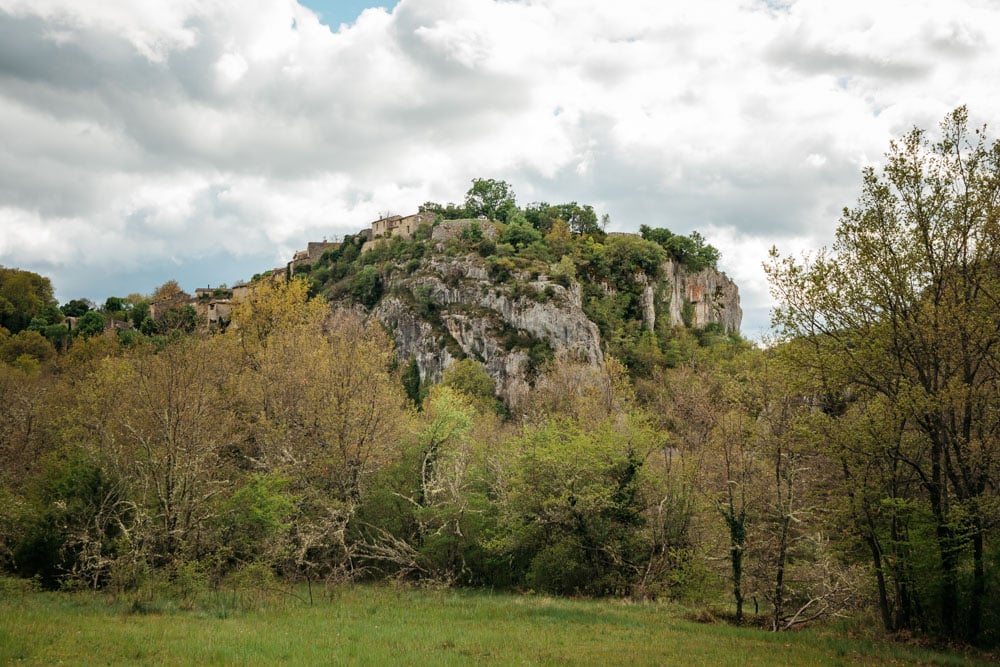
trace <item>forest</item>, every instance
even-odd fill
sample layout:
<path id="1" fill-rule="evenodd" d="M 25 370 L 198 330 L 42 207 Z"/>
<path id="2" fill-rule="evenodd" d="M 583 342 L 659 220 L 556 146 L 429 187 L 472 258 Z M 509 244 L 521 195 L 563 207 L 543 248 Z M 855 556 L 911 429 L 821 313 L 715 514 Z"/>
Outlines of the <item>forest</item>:
<path id="1" fill-rule="evenodd" d="M 800 259 L 773 250 L 765 265 L 775 298 L 774 339 L 760 346 L 711 326 L 642 327 L 635 274 L 655 275 L 667 258 L 697 270 L 716 266 L 720 255 L 702 237 L 643 227 L 639 236 L 607 236 L 590 206 L 536 204 L 520 209 L 503 181 L 476 179 L 464 205 L 425 203 L 440 219 L 485 218 L 437 247 L 426 229 L 366 251 L 353 236 L 287 281 L 259 275 L 224 327 L 204 327 L 174 281 L 149 296 L 110 297 L 100 309 L 79 299 L 58 307 L 48 278 L 26 271 L 0 268 L 0 570 L 50 589 L 157 590 L 181 596 L 198 587 L 305 585 L 309 591 L 342 582 L 381 580 L 565 595 L 668 599 L 725 610 L 728 619 L 781 632 L 833 617 L 868 614 L 886 630 L 984 646 L 1000 644 L 1000 461 L 1000 143 L 968 125 L 964 108 L 945 118 L 933 140 L 919 128 L 892 142 L 881 167 L 864 169 L 859 200 L 842 214 L 833 246 Z M 505 289 L 524 293 L 534 271 L 580 286 L 585 311 L 601 332 L 605 359 L 595 365 L 522 341 L 537 363 L 528 402 L 513 410 L 497 399 L 494 380 L 473 356 L 452 363 L 438 383 L 426 383 L 396 356 L 392 336 L 367 313 L 387 290 L 391 271 L 414 271 L 435 255 L 476 255 Z"/>

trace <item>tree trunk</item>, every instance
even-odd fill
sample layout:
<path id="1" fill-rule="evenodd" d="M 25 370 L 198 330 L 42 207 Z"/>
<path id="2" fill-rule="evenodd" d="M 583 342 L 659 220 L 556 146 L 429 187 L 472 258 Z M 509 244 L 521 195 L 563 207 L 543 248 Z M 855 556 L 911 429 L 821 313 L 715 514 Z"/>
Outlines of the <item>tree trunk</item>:
<path id="1" fill-rule="evenodd" d="M 773 605 L 772 630 L 777 632 L 780 628 L 784 602 L 783 596 L 784 592 L 783 583 L 784 572 L 787 555 L 787 543 L 789 524 L 790 518 L 786 515 L 781 518 L 781 526 L 776 566 L 776 572 Z"/>
<path id="2" fill-rule="evenodd" d="M 895 631 L 891 610 L 889 604 L 887 592 L 883 562 L 881 554 L 881 549 L 873 532 L 869 531 L 863 538 L 868 545 L 872 555 L 873 565 L 877 583 L 880 615 L 882 619 L 884 629 L 888 632 Z"/>
<path id="3" fill-rule="evenodd" d="M 978 641 L 982 628 L 982 608 L 986 590 L 986 583 L 983 558 L 983 529 L 978 517 L 975 522 L 976 529 L 972 537 L 974 562 L 972 592 L 970 604 L 968 625 L 969 639 L 974 642 Z"/>

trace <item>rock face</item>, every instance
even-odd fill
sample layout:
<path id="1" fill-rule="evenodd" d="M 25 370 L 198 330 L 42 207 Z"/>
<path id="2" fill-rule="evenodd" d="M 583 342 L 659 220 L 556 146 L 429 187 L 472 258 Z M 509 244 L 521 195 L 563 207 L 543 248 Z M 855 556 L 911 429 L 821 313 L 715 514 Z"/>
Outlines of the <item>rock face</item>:
<path id="1" fill-rule="evenodd" d="M 518 403 L 529 391 L 529 382 L 541 362 L 553 354 L 564 354 L 595 365 L 603 359 L 598 328 L 583 312 L 579 285 L 573 284 L 567 288 L 540 276 L 533 280 L 528 276 L 518 276 L 514 284 L 493 281 L 480 258 L 469 256 L 456 258 L 436 257 L 423 263 L 416 275 L 392 279 L 385 296 L 372 313 L 394 333 L 399 361 L 406 362 L 412 355 L 416 359 L 423 381 L 438 382 L 445 368 L 463 355 L 479 359 L 497 383 L 498 394 L 509 405 Z"/>
<path id="2" fill-rule="evenodd" d="M 643 295 L 644 323 L 650 330 L 655 327 L 655 312 L 669 313 L 670 325 L 700 328 L 716 322 L 726 334 L 739 332 L 742 318 L 738 289 L 735 283 L 723 273 L 711 268 L 707 268 L 691 273 L 678 263 L 669 260 L 663 264 L 660 289 L 656 290 L 652 285 L 647 285 Z"/>
<path id="3" fill-rule="evenodd" d="M 399 362 L 415 358 L 423 381 L 438 382 L 447 366 L 466 355 L 482 362 L 497 384 L 498 395 L 509 405 L 515 405 L 525 398 L 538 366 L 553 355 L 564 354 L 595 365 L 603 360 L 602 343 L 598 328 L 586 315 L 582 306 L 580 285 L 574 282 L 558 284 L 544 276 L 515 275 L 503 282 L 490 277 L 485 261 L 477 255 L 456 256 L 435 255 L 424 259 L 413 272 L 394 271 L 373 314 L 394 334 Z M 644 326 L 654 329 L 657 316 L 668 317 L 670 325 L 700 327 L 716 322 L 725 333 L 738 332 L 742 316 L 737 286 L 724 274 L 710 268 L 692 273 L 670 260 L 663 265 L 660 279 L 654 282 L 642 276 L 637 277 L 644 286 L 641 297 Z"/>
<path id="4" fill-rule="evenodd" d="M 723 273 L 711 268 L 706 268 L 696 272 L 690 272 L 681 264 L 669 260 L 661 266 L 661 279 L 654 284 L 643 274 L 636 276 L 639 284 L 644 285 L 640 301 L 644 327 L 654 331 L 658 313 L 667 318 L 670 326 L 683 326 L 691 328 L 702 328 L 710 324 L 717 324 L 724 333 L 739 333 L 742 316 L 737 286 Z"/>

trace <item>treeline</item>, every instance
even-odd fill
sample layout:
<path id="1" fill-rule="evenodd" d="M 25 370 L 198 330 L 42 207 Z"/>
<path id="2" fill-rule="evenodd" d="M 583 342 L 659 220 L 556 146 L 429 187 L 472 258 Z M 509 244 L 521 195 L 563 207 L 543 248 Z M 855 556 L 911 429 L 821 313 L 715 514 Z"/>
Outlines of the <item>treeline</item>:
<path id="1" fill-rule="evenodd" d="M 129 590 L 154 580 L 169 586 L 194 579 L 210 586 L 245 577 L 315 582 L 388 577 L 555 593 L 716 600 L 734 574 L 728 562 L 732 521 L 742 522 L 738 589 L 778 629 L 856 606 L 863 581 L 856 563 L 819 534 L 838 535 L 836 467 L 824 466 L 802 474 L 803 463 L 820 459 L 804 425 L 814 418 L 794 377 L 770 354 L 732 342 L 701 348 L 688 365 L 635 384 L 613 356 L 598 367 L 558 358 L 545 365 L 522 416 L 498 416 L 492 380 L 476 360 L 457 361 L 417 408 L 406 396 L 391 341 L 382 329 L 348 310 L 332 310 L 321 298 L 309 298 L 304 280 L 281 284 L 262 282 L 236 310 L 227 333 L 178 335 L 162 344 L 121 345 L 113 334 L 80 341 L 50 367 L 36 373 L 7 364 L 0 368 L 4 507 L 0 523 L 0 556 L 5 569 L 55 588 L 81 586 Z M 766 472 L 777 466 L 784 472 L 775 481 Z"/>
<path id="2" fill-rule="evenodd" d="M 133 344 L 152 341 L 162 345 L 170 336 L 180 333 L 191 333 L 203 323 L 190 303 L 190 297 L 172 280 L 159 287 L 149 296 L 134 294 L 124 297 L 108 297 L 101 307 L 86 299 L 74 299 L 60 306 L 55 299 L 51 282 L 48 278 L 30 271 L 0 267 L 0 361 L 32 372 L 68 351 L 75 341 L 83 341 L 109 330 L 114 331 L 122 344 Z M 155 317 L 152 304 L 157 304 Z"/>
<path id="3" fill-rule="evenodd" d="M 420 211 L 436 213 L 443 220 L 479 218 L 516 226 L 508 234 L 508 242 L 515 247 L 549 239 L 549 235 L 555 233 L 553 240 L 557 241 L 555 252 L 559 254 L 559 243 L 569 235 L 601 241 L 606 237 L 606 230 L 611 218 L 606 214 L 599 219 L 592 205 L 573 202 L 552 205 L 546 202 L 535 202 L 519 208 L 512 187 L 503 180 L 477 178 L 473 180 L 462 205 L 427 202 L 420 206 Z M 716 268 L 719 257 L 719 251 L 709 244 L 697 231 L 688 236 L 680 235 L 663 228 L 654 229 L 642 224 L 639 231 L 643 238 L 657 243 L 667 251 L 669 257 L 695 271 L 707 267 Z M 528 230 L 538 231 L 537 235 Z"/>

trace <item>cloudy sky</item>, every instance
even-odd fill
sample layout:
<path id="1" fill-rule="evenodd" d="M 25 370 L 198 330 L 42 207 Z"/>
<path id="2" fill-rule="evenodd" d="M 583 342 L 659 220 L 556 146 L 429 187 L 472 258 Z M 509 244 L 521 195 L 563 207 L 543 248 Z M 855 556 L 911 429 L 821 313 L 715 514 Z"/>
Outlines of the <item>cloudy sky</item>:
<path id="1" fill-rule="evenodd" d="M 842 207 L 855 203 L 862 166 L 879 162 L 891 139 L 915 125 L 933 129 L 949 110 L 967 103 L 974 123 L 1000 124 L 1000 2 L 993 0 L 452 0 L 349 1 L 309 0 L 0 0 L 0 264 L 51 276 L 60 301 L 148 292 L 172 277 L 187 289 L 233 282 L 284 262 L 308 241 L 355 232 L 383 212 L 407 214 L 426 200 L 460 202 L 475 176 L 511 182 L 521 205 L 536 201 L 589 203 L 612 219 L 609 231 L 636 231 L 641 224 L 702 233 L 722 251 L 722 267 L 741 285 L 745 334 L 756 339 L 768 328 L 770 300 L 760 266 L 770 245 L 795 253 L 829 243 Z"/>

